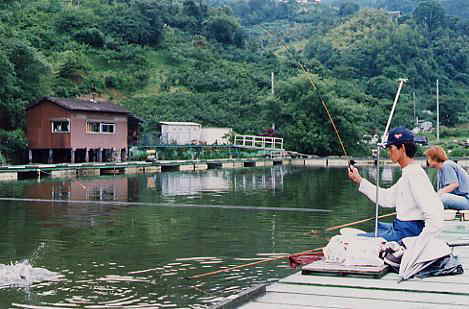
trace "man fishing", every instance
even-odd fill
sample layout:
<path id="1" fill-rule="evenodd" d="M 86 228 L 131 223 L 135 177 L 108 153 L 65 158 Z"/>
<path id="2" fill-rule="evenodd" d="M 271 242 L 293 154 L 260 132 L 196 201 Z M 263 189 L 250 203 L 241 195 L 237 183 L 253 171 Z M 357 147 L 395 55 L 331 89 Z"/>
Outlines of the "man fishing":
<path id="1" fill-rule="evenodd" d="M 426 234 L 434 236 L 440 232 L 443 226 L 444 211 L 442 203 L 434 189 L 427 175 L 423 169 L 413 158 L 417 149 L 412 132 L 406 128 L 401 127 L 392 129 L 389 133 L 385 146 L 392 162 L 398 163 L 402 171 L 402 175 L 398 181 L 391 187 L 387 189 L 379 188 L 379 206 L 390 208 L 396 208 L 397 215 L 392 224 L 386 223 L 378 223 L 378 237 L 381 237 L 388 241 L 399 241 L 403 238 Z M 360 176 L 359 172 L 355 167 L 351 166 L 348 171 L 348 177 L 353 181 L 359 185 L 359 191 L 366 195 L 370 200 L 376 202 L 376 186 Z M 361 235 L 373 237 L 375 233 L 367 233 Z"/>

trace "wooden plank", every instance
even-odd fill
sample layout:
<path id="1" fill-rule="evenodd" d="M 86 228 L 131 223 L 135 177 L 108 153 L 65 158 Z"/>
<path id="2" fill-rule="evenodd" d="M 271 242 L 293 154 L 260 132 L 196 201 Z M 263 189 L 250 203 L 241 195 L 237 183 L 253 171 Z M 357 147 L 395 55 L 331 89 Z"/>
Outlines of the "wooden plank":
<path id="1" fill-rule="evenodd" d="M 396 280 L 374 279 L 360 278 L 309 276 L 304 276 L 299 273 L 296 273 L 278 281 L 282 283 L 299 284 L 306 284 L 324 286 L 349 287 L 362 288 L 394 290 L 422 292 L 451 293 L 469 295 L 469 286 L 466 282 L 461 284 L 457 283 L 436 282 L 429 280 L 410 280 L 399 284 Z"/>
<path id="2" fill-rule="evenodd" d="M 457 247 L 452 250 L 458 257 L 466 272 L 460 275 L 452 276 L 441 276 L 426 278 L 422 280 L 416 279 L 398 283 L 398 274 L 390 273 L 379 279 L 343 277 L 308 275 L 302 275 L 298 272 L 283 279 L 278 282 L 267 287 L 266 294 L 241 307 L 245 309 L 282 308 L 288 309 L 319 308 L 381 308 L 396 307 L 400 309 L 423 308 L 427 309 L 440 308 L 469 308 L 469 247 Z M 451 243 L 469 241 L 469 224 L 463 222 L 451 221 L 446 224 L 445 230 L 440 238 Z"/>
<path id="3" fill-rule="evenodd" d="M 257 297 L 260 295 L 265 294 L 267 284 L 260 284 L 253 287 L 247 289 L 238 294 L 235 298 L 229 299 L 220 303 L 218 303 L 208 308 L 211 309 L 229 309 L 238 307 L 242 304 L 247 302 L 252 299 Z"/>
<path id="4" fill-rule="evenodd" d="M 333 296 L 326 296 L 316 295 L 313 297 L 310 295 L 277 293 L 269 293 L 257 299 L 256 303 L 272 304 L 272 308 L 280 308 L 281 305 L 297 306 L 297 308 L 310 308 L 311 305 L 328 308 L 345 308 L 374 309 L 379 308 L 420 309 L 464 308 L 464 306 L 457 305 L 426 302 L 416 302 L 412 299 L 383 300 L 379 299 L 371 299 L 356 297 L 345 297 L 341 295 Z M 241 307 L 245 309 L 250 307 Z"/>
<path id="5" fill-rule="evenodd" d="M 317 296 L 335 296 L 339 295 L 343 297 L 355 298 L 353 297 L 381 300 L 388 300 L 392 301 L 399 300 L 405 300 L 410 299 L 415 302 L 426 302 L 438 304 L 447 304 L 465 306 L 469 306 L 469 297 L 462 295 L 453 295 L 437 293 L 438 294 L 428 293 L 422 293 L 395 291 L 363 289 L 351 288 L 329 287 L 286 284 L 276 283 L 267 287 L 266 292 L 269 293 L 284 293 L 286 297 L 291 297 L 287 295 L 298 294 Z"/>
<path id="6" fill-rule="evenodd" d="M 338 308 L 336 307 L 324 307 L 310 306 L 312 305 L 306 306 L 291 305 L 285 304 L 278 304 L 266 303 L 256 302 L 252 302 L 239 307 L 241 309 L 302 309 L 306 308 L 311 309 L 321 309 Z"/>
<path id="7" fill-rule="evenodd" d="M 377 278 L 380 278 L 390 271 L 390 267 L 388 265 L 378 266 L 347 266 L 334 263 L 327 263 L 323 260 L 319 260 L 307 265 L 302 267 L 302 275 L 317 274 L 326 273 L 326 274 L 349 275 L 354 275 L 369 276 Z"/>
<path id="8" fill-rule="evenodd" d="M 467 284 L 469 290 L 469 270 L 466 269 L 464 274 L 457 275 L 453 276 L 441 276 L 429 277 L 422 279 L 412 279 L 414 280 L 418 280 L 423 283 L 426 282 L 437 282 L 449 284 L 455 283 L 458 284 Z M 390 274 L 389 274 L 382 278 L 382 280 L 398 281 L 398 274 L 394 273 Z"/>

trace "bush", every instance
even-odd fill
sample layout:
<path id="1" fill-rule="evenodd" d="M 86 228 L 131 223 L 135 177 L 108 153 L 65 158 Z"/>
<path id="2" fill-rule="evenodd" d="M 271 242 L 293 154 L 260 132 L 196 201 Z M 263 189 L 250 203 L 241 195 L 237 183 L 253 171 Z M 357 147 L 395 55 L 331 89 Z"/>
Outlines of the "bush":
<path id="1" fill-rule="evenodd" d="M 469 155 L 469 149 L 465 148 L 461 146 L 457 146 L 452 149 L 450 153 L 450 156 L 454 158 L 455 157 L 468 157 Z"/>
<path id="2" fill-rule="evenodd" d="M 13 131 L 6 131 L 0 129 L 0 163 L 3 161 L 19 162 L 21 160 L 22 154 L 27 148 L 27 141 L 23 131 L 21 129 L 17 129 Z"/>
<path id="3" fill-rule="evenodd" d="M 117 76 L 111 75 L 105 77 L 105 87 L 108 88 L 117 88 L 117 89 L 121 88 L 123 83 L 121 78 Z"/>
<path id="4" fill-rule="evenodd" d="M 0 154 L 0 165 L 5 165 L 6 163 L 6 159 L 3 155 L 1 151 Z"/>
<path id="5" fill-rule="evenodd" d="M 130 8 L 125 11 L 117 13 L 117 11 L 111 16 L 109 18 L 102 28 L 112 33 L 116 37 L 131 43 L 156 46 L 163 40 L 163 24 L 159 18 L 150 19 L 134 8 Z"/>
<path id="6" fill-rule="evenodd" d="M 102 62 L 120 69 L 123 64 L 130 65 L 140 68 L 147 68 L 149 64 L 145 56 L 145 49 L 138 46 L 139 45 L 125 44 L 119 43 L 119 41 L 113 41 L 117 44 L 111 49 L 100 51 L 100 57 Z"/>
<path id="7" fill-rule="evenodd" d="M 244 38 L 242 33 L 241 33 L 239 24 L 233 17 L 220 15 L 221 16 L 210 17 L 206 24 L 206 29 L 207 36 L 216 40 L 221 43 L 226 44 L 233 44 L 240 47 L 243 46 L 243 42 Z"/>
<path id="8" fill-rule="evenodd" d="M 148 83 L 150 77 L 147 72 L 137 72 L 135 73 L 122 73 L 115 75 L 109 75 L 104 78 L 104 86 L 107 88 L 113 88 L 121 90 L 126 90 L 133 91 L 145 87 Z"/>
<path id="9" fill-rule="evenodd" d="M 139 150 L 135 150 L 131 152 L 130 151 L 129 160 L 132 161 L 145 161 L 147 157 L 148 156 L 146 151 Z"/>
<path id="10" fill-rule="evenodd" d="M 90 71 L 91 67 L 85 54 L 79 51 L 78 52 L 72 51 L 66 51 L 63 55 L 63 59 L 59 69 L 58 75 L 62 78 L 71 80 L 76 81 L 81 81 L 86 74 Z"/>
<path id="11" fill-rule="evenodd" d="M 469 135 L 469 128 L 450 128 L 443 126 L 441 126 L 440 129 L 440 137 L 443 138 L 450 137 L 463 138 L 467 138 Z"/>
<path id="12" fill-rule="evenodd" d="M 88 44 L 94 47 L 100 48 L 104 46 L 106 42 L 106 40 L 105 36 L 99 29 L 95 28 L 90 28 L 88 29 L 80 30 L 76 32 L 73 36 L 76 41 L 83 43 Z"/>
<path id="13" fill-rule="evenodd" d="M 55 25 L 57 30 L 64 33 L 69 33 L 75 30 L 80 29 L 85 29 L 90 26 L 94 23 L 95 15 L 89 11 L 81 10 L 64 10 L 63 14 L 59 17 Z"/>

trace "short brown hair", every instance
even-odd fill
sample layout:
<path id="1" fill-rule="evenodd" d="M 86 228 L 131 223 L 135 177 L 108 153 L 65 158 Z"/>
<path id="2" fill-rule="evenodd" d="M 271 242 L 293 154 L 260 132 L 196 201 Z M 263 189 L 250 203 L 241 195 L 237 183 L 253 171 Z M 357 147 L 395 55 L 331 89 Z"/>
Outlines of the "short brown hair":
<path id="1" fill-rule="evenodd" d="M 438 146 L 432 146 L 424 152 L 426 156 L 434 161 L 440 162 L 444 162 L 449 159 L 448 158 L 446 153 L 442 147 Z"/>

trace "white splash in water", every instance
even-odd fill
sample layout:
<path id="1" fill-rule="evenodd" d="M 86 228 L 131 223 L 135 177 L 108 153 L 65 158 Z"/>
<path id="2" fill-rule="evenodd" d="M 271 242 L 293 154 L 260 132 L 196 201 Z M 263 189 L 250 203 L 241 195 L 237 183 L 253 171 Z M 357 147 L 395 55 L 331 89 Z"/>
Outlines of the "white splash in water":
<path id="1" fill-rule="evenodd" d="M 29 286 L 34 283 L 44 281 L 58 281 L 63 277 L 58 273 L 52 272 L 44 268 L 37 267 L 33 267 L 28 260 L 25 260 L 11 265 L 0 264 L 0 288 L 15 287 L 25 287 Z"/>

